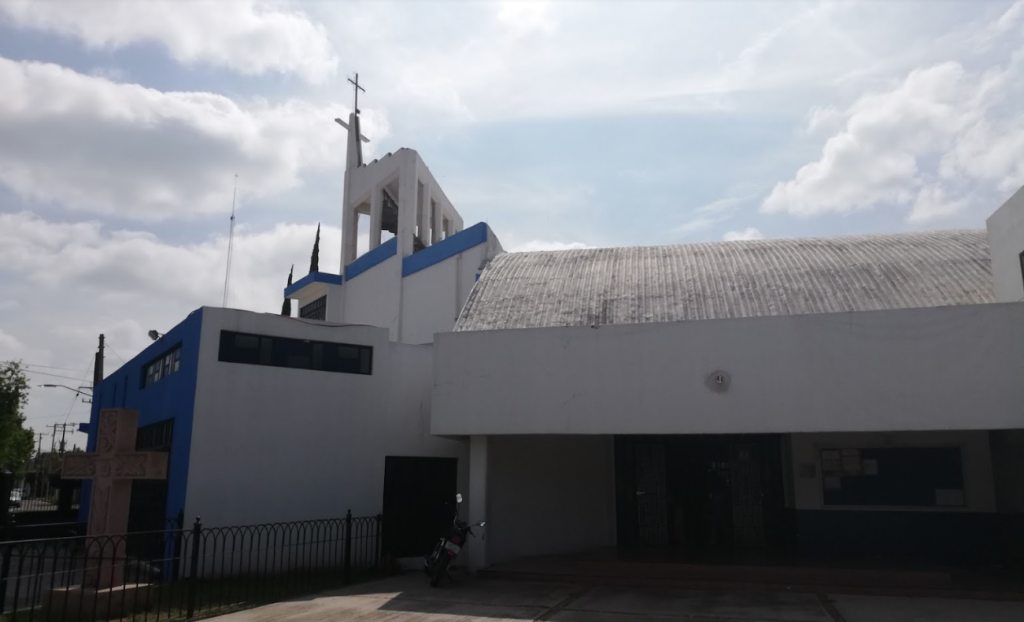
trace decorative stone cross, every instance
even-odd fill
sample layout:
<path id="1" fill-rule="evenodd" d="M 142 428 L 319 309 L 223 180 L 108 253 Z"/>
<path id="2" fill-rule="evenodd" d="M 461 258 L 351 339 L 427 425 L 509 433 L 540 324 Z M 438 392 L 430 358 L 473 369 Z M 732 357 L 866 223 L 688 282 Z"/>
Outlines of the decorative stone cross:
<path id="1" fill-rule="evenodd" d="M 127 532 L 132 480 L 166 480 L 168 459 L 167 452 L 139 452 L 135 450 L 139 411 L 126 409 L 103 409 L 100 413 L 95 453 L 69 453 L 64 455 L 62 476 L 66 479 L 91 479 L 93 483 L 87 531 L 89 538 L 89 558 L 100 563 L 90 564 L 83 581 L 84 588 L 103 589 L 123 585 L 125 538 L 121 535 Z"/>

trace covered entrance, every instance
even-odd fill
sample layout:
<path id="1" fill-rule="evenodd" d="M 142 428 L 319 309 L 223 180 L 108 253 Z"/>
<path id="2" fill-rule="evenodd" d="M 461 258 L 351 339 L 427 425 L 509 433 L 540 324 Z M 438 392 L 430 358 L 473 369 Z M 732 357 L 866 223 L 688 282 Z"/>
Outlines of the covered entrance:
<path id="1" fill-rule="evenodd" d="M 641 557 L 653 554 L 684 560 L 778 559 L 788 552 L 781 435 L 682 435 L 636 436 L 615 436 L 615 467 L 618 546 Z"/>

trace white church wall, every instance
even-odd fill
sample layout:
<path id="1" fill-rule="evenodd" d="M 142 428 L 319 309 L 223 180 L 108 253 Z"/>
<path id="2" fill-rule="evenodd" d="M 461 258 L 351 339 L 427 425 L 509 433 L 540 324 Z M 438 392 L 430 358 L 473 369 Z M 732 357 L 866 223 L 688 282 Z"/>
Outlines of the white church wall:
<path id="1" fill-rule="evenodd" d="M 1024 187 L 1022 187 L 995 212 L 987 220 L 987 226 L 996 299 L 1002 302 L 1014 302 L 1024 299 L 1024 271 L 1022 271 L 1021 254 L 1024 250 Z"/>
<path id="2" fill-rule="evenodd" d="M 391 154 L 386 154 L 377 160 L 367 163 L 362 167 L 353 170 L 350 178 L 349 189 L 350 203 L 356 203 L 368 200 L 373 189 L 392 180 L 397 176 L 400 169 L 407 166 L 416 166 L 418 155 L 415 151 L 407 148 L 403 148 Z"/>
<path id="3" fill-rule="evenodd" d="M 372 267 L 350 280 L 346 280 L 343 286 L 345 290 L 343 322 L 347 324 L 364 324 L 374 326 L 387 327 L 393 340 L 397 340 L 401 294 L 401 256 L 393 255 L 379 264 Z"/>
<path id="4" fill-rule="evenodd" d="M 488 440 L 489 467 L 488 474 L 487 559 L 492 563 L 533 556 L 581 551 L 615 545 L 615 494 L 613 441 L 609 436 L 491 436 Z"/>
<path id="5" fill-rule="evenodd" d="M 435 333 L 451 331 L 472 288 L 481 265 L 486 258 L 490 243 L 484 243 L 403 278 L 402 342 L 415 344 L 432 343 Z"/>
<path id="6" fill-rule="evenodd" d="M 994 512 L 996 508 L 995 488 L 988 436 L 987 431 L 931 431 L 925 432 L 790 434 L 793 473 L 797 474 L 792 481 L 796 510 L 833 510 L 844 511 L 855 510 L 945 512 L 958 511 L 981 512 Z M 821 477 L 820 450 L 835 448 L 863 449 L 877 447 L 960 447 L 964 479 L 964 507 L 888 507 L 884 508 L 841 506 L 826 506 L 823 502 L 823 486 Z M 801 475 L 801 465 L 814 465 L 815 477 L 805 477 Z"/>
<path id="7" fill-rule="evenodd" d="M 466 486 L 468 449 L 466 442 L 429 436 L 432 348 L 389 343 L 387 329 L 355 326 L 330 326 L 241 311 L 205 307 L 185 515 L 201 516 L 205 525 L 233 525 L 340 517 L 350 508 L 355 516 L 374 516 L 382 510 L 385 455 L 459 458 L 459 486 Z M 372 376 L 218 362 L 219 336 L 221 329 L 285 337 L 367 345 L 374 347 Z"/>
<path id="8" fill-rule="evenodd" d="M 438 434 L 617 434 L 951 430 L 1016 428 L 1024 421 L 1024 384 L 1019 380 L 1024 357 L 1024 304 L 996 304 L 960 307 L 653 324 L 446 333 L 436 337 L 433 433 Z M 730 384 L 725 392 L 712 391 L 707 382 L 717 369 L 728 373 Z"/>

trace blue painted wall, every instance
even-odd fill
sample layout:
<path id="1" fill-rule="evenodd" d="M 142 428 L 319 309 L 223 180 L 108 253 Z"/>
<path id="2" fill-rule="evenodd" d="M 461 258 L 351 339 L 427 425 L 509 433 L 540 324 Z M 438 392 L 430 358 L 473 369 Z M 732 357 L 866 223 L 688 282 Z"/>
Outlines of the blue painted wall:
<path id="1" fill-rule="evenodd" d="M 171 418 L 175 419 L 171 454 L 169 458 L 168 483 L 167 518 L 173 518 L 184 509 L 198 368 L 202 315 L 201 307 L 123 366 L 106 377 L 95 390 L 89 426 L 88 451 L 95 451 L 97 422 L 100 408 L 129 408 L 139 410 L 139 427 Z M 142 387 L 143 371 L 150 362 L 180 344 L 182 348 L 180 367 L 178 371 L 147 387 Z M 79 519 L 87 521 L 91 488 L 90 483 L 85 481 Z"/>
<path id="2" fill-rule="evenodd" d="M 360 274 L 381 263 L 397 253 L 397 238 L 391 238 L 380 245 L 376 248 L 367 252 L 345 267 L 344 280 L 351 280 Z"/>

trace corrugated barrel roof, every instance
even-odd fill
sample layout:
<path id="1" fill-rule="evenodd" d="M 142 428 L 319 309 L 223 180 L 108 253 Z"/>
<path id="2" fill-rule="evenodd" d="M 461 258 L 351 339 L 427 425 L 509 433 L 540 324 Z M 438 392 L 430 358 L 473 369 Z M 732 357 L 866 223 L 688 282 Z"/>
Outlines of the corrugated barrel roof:
<path id="1" fill-rule="evenodd" d="M 457 323 L 456 331 L 659 322 L 946 306 L 994 302 L 987 237 L 983 229 L 859 236 L 710 243 L 654 247 L 611 248 L 503 254 L 495 258 L 481 274 Z"/>

